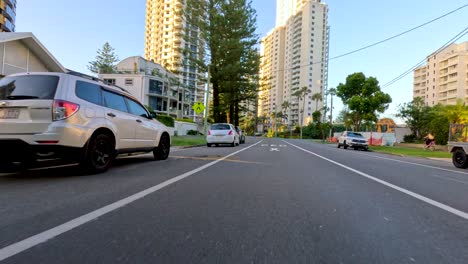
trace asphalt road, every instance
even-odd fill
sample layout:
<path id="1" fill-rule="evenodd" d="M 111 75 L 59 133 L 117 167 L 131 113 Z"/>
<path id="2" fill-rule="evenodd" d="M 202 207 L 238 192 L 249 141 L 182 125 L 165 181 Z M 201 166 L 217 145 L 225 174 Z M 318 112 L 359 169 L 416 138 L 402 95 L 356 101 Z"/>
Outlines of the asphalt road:
<path id="1" fill-rule="evenodd" d="M 33 171 L 23 175 L 12 174 L 0 176 L 0 257 L 1 263 L 468 263 L 468 170 L 457 170 L 448 162 L 411 158 L 404 158 L 360 151 L 338 149 L 334 146 L 296 140 L 264 139 L 247 138 L 249 143 L 238 147 L 196 148 L 174 151 L 168 161 L 155 162 L 146 156 L 119 159 L 111 170 L 105 174 L 85 176 L 76 173 L 76 168 L 72 167 Z"/>

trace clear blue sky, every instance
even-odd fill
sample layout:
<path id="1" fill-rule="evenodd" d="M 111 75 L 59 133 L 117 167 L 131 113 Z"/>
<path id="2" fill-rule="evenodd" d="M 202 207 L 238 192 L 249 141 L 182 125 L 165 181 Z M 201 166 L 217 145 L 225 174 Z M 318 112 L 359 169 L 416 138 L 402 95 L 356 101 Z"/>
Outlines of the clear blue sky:
<path id="1" fill-rule="evenodd" d="M 64 66 L 78 71 L 87 72 L 86 64 L 94 58 L 97 50 L 108 40 L 121 59 L 136 55 L 143 55 L 145 20 L 145 0 L 83 0 L 79 1 L 59 0 L 40 1 L 36 0 L 18 0 L 16 26 L 17 32 L 33 32 Z M 326 0 L 329 5 L 329 23 L 331 27 L 331 37 L 330 56 L 335 56 L 380 40 L 422 23 L 467 3 L 467 0 L 399 0 L 387 1 L 365 0 Z M 367 76 L 376 76 L 383 85 L 411 67 L 434 51 L 467 26 L 468 7 L 452 15 L 402 37 L 362 52 L 330 62 L 329 82 L 332 87 L 345 80 L 347 74 L 363 71 Z M 390 116 L 396 112 L 397 105 L 412 100 L 412 73 L 405 78 L 384 90 L 392 96 L 394 102 L 384 116 Z M 275 0 L 253 0 L 253 4 L 258 14 L 258 32 L 262 36 L 275 26 Z M 458 42 L 468 40 L 467 35 Z M 336 110 L 341 109 L 339 104 Z"/>

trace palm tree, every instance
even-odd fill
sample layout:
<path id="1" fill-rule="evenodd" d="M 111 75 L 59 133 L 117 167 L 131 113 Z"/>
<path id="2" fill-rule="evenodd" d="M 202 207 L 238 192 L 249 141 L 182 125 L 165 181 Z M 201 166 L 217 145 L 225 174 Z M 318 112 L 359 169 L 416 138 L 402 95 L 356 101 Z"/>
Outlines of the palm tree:
<path id="1" fill-rule="evenodd" d="M 290 107 L 290 105 L 289 101 L 284 101 L 281 106 L 282 108 L 283 116 L 282 114 L 283 119 L 286 119 L 287 121 L 288 116 L 287 111 Z"/>
<path id="2" fill-rule="evenodd" d="M 302 139 L 303 124 L 305 104 L 305 97 L 312 91 L 305 86 L 293 93 L 293 96 L 297 97 L 299 102 L 300 101 L 302 100 L 303 103 L 302 110 L 300 110 L 301 115 L 300 122 L 300 138 Z"/>
<path id="3" fill-rule="evenodd" d="M 322 94 L 320 93 L 317 93 L 313 94 L 311 99 L 315 101 L 316 104 L 315 111 L 319 111 L 318 106 L 318 102 L 323 100 Z"/>
<path id="4" fill-rule="evenodd" d="M 458 99 L 456 104 L 454 105 L 449 105 L 445 106 L 445 108 L 442 114 L 446 116 L 450 123 L 457 124 L 464 124 L 468 123 L 468 108 L 464 102 L 460 99 Z"/>

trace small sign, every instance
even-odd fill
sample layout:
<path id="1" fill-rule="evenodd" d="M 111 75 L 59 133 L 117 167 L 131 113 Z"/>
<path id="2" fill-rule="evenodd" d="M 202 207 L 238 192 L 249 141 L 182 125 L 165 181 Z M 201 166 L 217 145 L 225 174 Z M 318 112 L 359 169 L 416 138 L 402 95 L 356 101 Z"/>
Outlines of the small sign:
<path id="1" fill-rule="evenodd" d="M 195 102 L 192 108 L 197 114 L 202 114 L 205 108 L 206 107 L 202 104 L 204 103 L 199 102 Z"/>

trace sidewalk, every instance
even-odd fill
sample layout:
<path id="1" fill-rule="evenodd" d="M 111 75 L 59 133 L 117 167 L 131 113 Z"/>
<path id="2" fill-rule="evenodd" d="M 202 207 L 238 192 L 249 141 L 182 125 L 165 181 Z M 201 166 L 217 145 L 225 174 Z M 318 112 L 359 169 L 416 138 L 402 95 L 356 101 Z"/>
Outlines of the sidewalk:
<path id="1" fill-rule="evenodd" d="M 451 163 L 452 161 L 452 159 L 450 158 L 427 158 L 429 159 L 438 161 L 442 161 Z"/>

